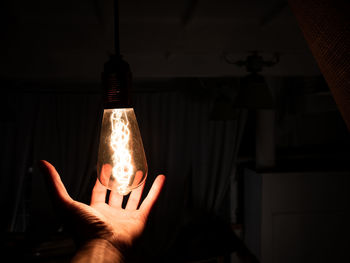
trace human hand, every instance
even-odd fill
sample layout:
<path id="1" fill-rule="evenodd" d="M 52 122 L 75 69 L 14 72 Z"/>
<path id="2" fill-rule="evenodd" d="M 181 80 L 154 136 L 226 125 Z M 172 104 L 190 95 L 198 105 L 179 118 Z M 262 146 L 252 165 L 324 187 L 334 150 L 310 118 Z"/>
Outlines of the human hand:
<path id="1" fill-rule="evenodd" d="M 148 216 L 162 189 L 165 179 L 164 175 L 159 175 L 155 180 L 147 196 L 138 208 L 142 193 L 144 184 L 131 192 L 125 210 L 122 206 L 123 196 L 113 191 L 110 192 L 109 203 L 105 203 L 107 190 L 101 183 L 97 180 L 92 191 L 91 201 L 90 206 L 72 199 L 67 192 L 56 169 L 48 162 L 43 160 L 39 163 L 43 171 L 47 176 L 50 194 L 51 194 L 58 206 L 59 211 L 63 216 L 65 221 L 70 227 L 81 244 L 97 240 L 101 240 L 107 243 L 123 253 L 127 248 L 131 247 L 133 243 L 143 233 Z"/>

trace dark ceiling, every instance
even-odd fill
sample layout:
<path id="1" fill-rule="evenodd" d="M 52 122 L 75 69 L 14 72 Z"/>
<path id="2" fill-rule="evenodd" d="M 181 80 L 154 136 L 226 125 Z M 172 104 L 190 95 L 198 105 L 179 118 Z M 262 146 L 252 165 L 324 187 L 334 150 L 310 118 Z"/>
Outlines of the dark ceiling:
<path id="1" fill-rule="evenodd" d="M 218 0 L 214 1 L 200 0 L 174 0 L 162 1 L 120 0 L 120 44 L 122 53 L 131 66 L 136 78 L 165 77 L 204 77 L 237 76 L 245 74 L 245 69 L 227 63 L 226 59 L 234 61 L 245 58 L 252 50 L 259 50 L 265 59 L 271 59 L 276 52 L 280 54 L 280 62 L 273 67 L 264 69 L 264 74 L 280 76 L 319 75 L 319 70 L 309 50 L 293 15 L 286 1 L 282 0 L 259 1 L 255 0 Z M 29 1 L 21 0 L 13 1 L 7 0 L 2 3 L 1 15 L 3 31 L 2 43 L 1 77 L 6 78 L 75 80 L 95 82 L 99 81 L 103 65 L 113 51 L 113 0 L 82 0 L 70 1 L 66 0 L 54 1 L 37 0 Z"/>

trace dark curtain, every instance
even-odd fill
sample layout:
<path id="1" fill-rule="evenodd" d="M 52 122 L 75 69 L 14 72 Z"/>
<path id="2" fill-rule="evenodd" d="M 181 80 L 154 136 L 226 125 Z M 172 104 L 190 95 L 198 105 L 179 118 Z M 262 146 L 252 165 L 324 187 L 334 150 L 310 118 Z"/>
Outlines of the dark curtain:
<path id="1" fill-rule="evenodd" d="M 150 260 L 168 262 L 170 257 L 177 262 L 190 258 L 197 258 L 205 252 L 210 256 L 216 256 L 234 250 L 229 222 L 229 209 L 227 202 L 230 180 L 235 172 L 235 163 L 246 116 L 244 111 L 236 110 L 235 118 L 229 119 L 212 118 L 214 98 L 183 89 L 170 91 L 139 91 L 134 94 L 134 105 L 142 136 L 149 166 L 149 171 L 145 192 L 147 192 L 156 176 L 161 173 L 167 176 L 166 184 L 158 203 L 151 215 L 145 236 L 147 242 L 141 247 L 143 255 Z M 6 186 L 1 198 L 2 205 L 6 205 L 9 213 L 6 221 L 7 230 L 18 232 L 25 231 L 44 236 L 62 230 L 59 219 L 54 212 L 46 191 L 44 181 L 35 164 L 39 159 L 47 159 L 56 167 L 71 196 L 80 201 L 88 203 L 91 190 L 96 179 L 96 171 L 95 167 L 98 142 L 99 124 L 102 116 L 101 97 L 96 93 L 87 94 L 82 92 L 76 94 L 44 93 L 27 93 L 9 94 L 6 98 L 13 117 L 2 120 L 2 137 L 3 151 L 1 184 Z M 203 251 L 203 244 L 208 248 Z"/>
<path id="2" fill-rule="evenodd" d="M 175 263 L 191 259 L 195 260 L 218 256 L 235 250 L 237 240 L 231 235 L 232 231 L 229 227 L 229 208 L 227 202 L 230 178 L 235 172 L 235 163 L 247 113 L 243 110 L 237 110 L 235 117 L 229 120 L 219 118 L 222 116 L 213 116 L 215 97 L 209 94 L 193 93 L 186 90 L 182 91 L 147 93 L 135 95 L 135 111 L 138 118 L 150 167 L 150 172 L 147 184 L 151 183 L 157 174 L 164 173 L 167 177 L 165 188 L 157 206 L 150 221 L 150 226 L 145 238 L 153 242 L 147 242 L 146 253 L 153 261 L 168 262 L 171 258 Z"/>
<path id="3" fill-rule="evenodd" d="M 1 185 L 6 190 L 1 192 L 1 203 L 7 209 L 4 225 L 7 231 L 16 232 L 34 231 L 38 234 L 43 233 L 51 233 L 60 227 L 60 223 L 52 208 L 46 192 L 44 181 L 37 168 L 36 162 L 41 159 L 45 159 L 53 163 L 61 175 L 63 181 L 72 197 L 76 199 L 86 200 L 86 193 L 95 175 L 95 165 L 98 130 L 101 113 L 100 95 L 92 94 L 88 95 L 74 94 L 24 92 L 22 93 L 11 93 L 6 96 L 6 111 L 11 117 L 2 119 L 1 141 L 2 145 L 1 172 Z"/>

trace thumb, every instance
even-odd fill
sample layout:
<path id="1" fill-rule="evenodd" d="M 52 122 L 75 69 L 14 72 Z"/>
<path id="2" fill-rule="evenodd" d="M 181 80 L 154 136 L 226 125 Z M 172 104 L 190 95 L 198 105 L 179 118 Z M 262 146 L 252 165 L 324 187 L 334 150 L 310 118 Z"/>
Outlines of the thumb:
<path id="1" fill-rule="evenodd" d="M 65 206 L 70 204 L 73 200 L 69 195 L 58 173 L 53 165 L 48 162 L 44 160 L 40 160 L 39 162 L 39 166 L 41 170 L 44 174 L 50 196 L 57 202 L 61 205 Z"/>

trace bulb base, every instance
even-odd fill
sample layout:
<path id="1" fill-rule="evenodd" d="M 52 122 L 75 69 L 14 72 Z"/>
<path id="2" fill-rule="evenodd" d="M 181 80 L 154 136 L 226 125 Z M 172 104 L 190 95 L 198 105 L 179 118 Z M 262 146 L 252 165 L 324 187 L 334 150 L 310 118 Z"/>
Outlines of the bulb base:
<path id="1" fill-rule="evenodd" d="M 131 107 L 131 98 L 130 94 L 132 78 L 132 75 L 129 64 L 123 60 L 121 56 L 113 55 L 104 65 L 104 72 L 102 73 L 103 95 L 104 109 L 123 108 L 127 108 Z"/>

